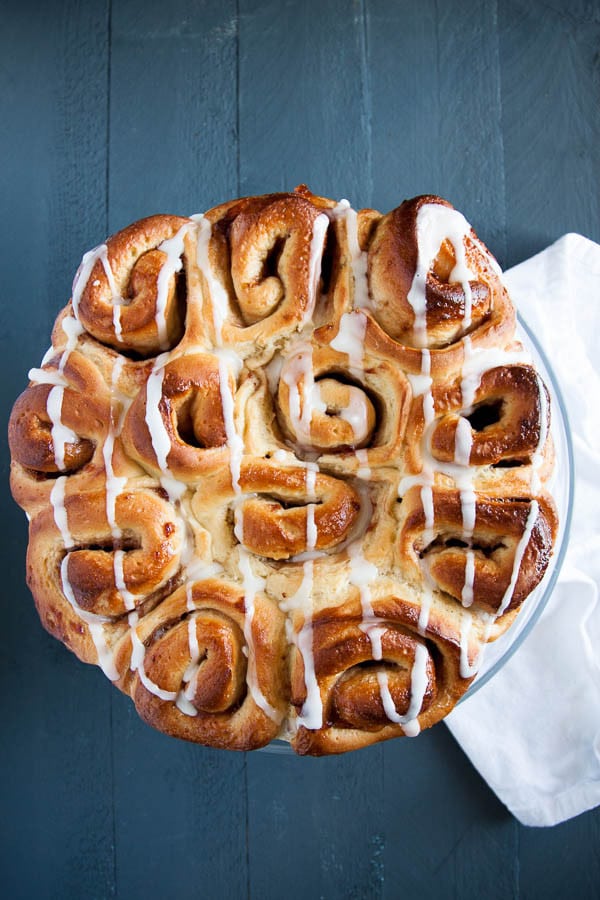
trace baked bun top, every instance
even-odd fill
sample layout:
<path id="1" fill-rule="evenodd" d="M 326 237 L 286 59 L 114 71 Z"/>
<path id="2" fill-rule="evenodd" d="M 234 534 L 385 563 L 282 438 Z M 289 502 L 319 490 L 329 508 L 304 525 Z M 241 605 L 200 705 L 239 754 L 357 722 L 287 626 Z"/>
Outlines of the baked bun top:
<path id="1" fill-rule="evenodd" d="M 294 192 L 234 200 L 191 219 L 160 214 L 134 223 L 84 255 L 69 302 L 56 320 L 50 349 L 13 409 L 9 428 L 12 494 L 30 518 L 27 576 L 43 625 L 86 662 L 97 663 L 115 684 L 132 697 L 143 720 L 165 732 L 215 747 L 252 750 L 282 736 L 301 754 L 339 753 L 431 726 L 449 712 L 476 675 L 483 645 L 504 631 L 544 575 L 557 533 L 557 515 L 546 486 L 553 464 L 549 394 L 525 349 L 515 340 L 515 313 L 496 262 L 460 213 L 438 196 L 418 196 L 385 215 L 313 195 L 303 185 Z"/>

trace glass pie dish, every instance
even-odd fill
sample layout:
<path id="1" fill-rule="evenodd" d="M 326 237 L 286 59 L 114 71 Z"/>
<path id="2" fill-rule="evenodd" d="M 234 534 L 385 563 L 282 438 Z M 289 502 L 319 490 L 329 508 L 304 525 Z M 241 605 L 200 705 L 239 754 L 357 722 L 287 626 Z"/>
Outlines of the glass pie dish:
<path id="1" fill-rule="evenodd" d="M 567 412 L 559 385 L 550 363 L 534 334 L 519 314 L 516 336 L 527 350 L 546 385 L 551 399 L 551 432 L 554 444 L 555 459 L 554 472 L 547 488 L 554 498 L 559 518 L 559 528 L 553 554 L 543 578 L 523 603 L 518 616 L 507 631 L 494 641 L 487 644 L 481 656 L 478 674 L 458 703 L 462 703 L 489 682 L 518 649 L 539 620 L 551 596 L 562 566 L 567 549 L 572 515 L 574 492 L 574 456 Z M 275 740 L 263 748 L 263 752 L 295 755 L 289 743 L 283 740 Z"/>

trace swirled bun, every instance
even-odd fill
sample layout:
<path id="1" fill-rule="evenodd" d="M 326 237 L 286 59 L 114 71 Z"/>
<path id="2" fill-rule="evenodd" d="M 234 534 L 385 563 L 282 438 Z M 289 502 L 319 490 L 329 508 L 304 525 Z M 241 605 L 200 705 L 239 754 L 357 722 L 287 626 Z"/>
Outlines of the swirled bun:
<path id="1" fill-rule="evenodd" d="M 9 429 L 12 493 L 31 519 L 26 573 L 43 625 L 81 659 L 98 665 L 130 697 L 145 722 L 174 736 L 225 749 L 256 749 L 281 736 L 300 754 L 335 754 L 430 727 L 450 711 L 475 677 L 484 645 L 504 632 L 545 573 L 557 533 L 556 509 L 546 487 L 553 465 L 549 393 L 515 334 L 515 314 L 497 264 L 461 214 L 440 197 L 421 196 L 384 215 L 315 196 L 303 186 L 292 192 L 239 199 L 194 217 L 152 216 L 128 227 L 84 255 L 69 302 L 56 320 L 51 348 L 13 408 Z"/>

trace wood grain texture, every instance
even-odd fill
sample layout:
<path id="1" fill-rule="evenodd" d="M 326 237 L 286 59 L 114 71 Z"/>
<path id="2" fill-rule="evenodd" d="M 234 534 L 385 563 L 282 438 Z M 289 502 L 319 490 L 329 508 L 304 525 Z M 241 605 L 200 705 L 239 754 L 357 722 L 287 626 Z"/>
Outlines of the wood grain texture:
<path id="1" fill-rule="evenodd" d="M 65 300 L 82 252 L 139 216 L 161 211 L 192 213 L 239 194 L 289 188 L 305 180 L 315 191 L 388 210 L 405 197 L 436 190 L 462 209 L 505 266 L 520 261 L 570 229 L 600 240 L 600 2 L 527 0 L 417 0 L 199 1 L 75 0 L 5 2 L 0 39 L 0 169 L 0 337 L 3 365 L 0 398 L 4 426 L 14 399 L 47 346 L 51 323 Z M 520 827 L 480 779 L 444 727 L 341 758 L 318 760 L 219 752 L 175 742 L 147 728 L 98 670 L 82 665 L 42 631 L 24 582 L 25 521 L 8 496 L 6 444 L 2 457 L 4 527 L 3 652 L 0 656 L 0 700 L 2 705 L 0 847 L 3 894 L 18 898 L 142 897 L 279 898 L 459 898 L 597 898 L 600 894 L 600 809 L 552 829 Z"/>
<path id="2" fill-rule="evenodd" d="M 116 230 L 143 216 L 160 212 L 187 215 L 202 211 L 237 194 L 237 151 L 236 138 L 237 104 L 236 69 L 237 37 L 236 5 L 232 0 L 194 4 L 177 0 L 163 5 L 138 1 L 115 4 L 111 19 L 110 177 L 109 184 L 110 228 Z"/>
<path id="3" fill-rule="evenodd" d="M 3 651 L 0 657 L 0 694 L 2 703 L 0 858 L 3 894 L 12 898 L 81 896 L 86 884 L 94 884 L 97 896 L 110 896 L 113 888 L 112 797 L 110 699 L 105 683 L 43 632 L 24 582 L 26 535 L 25 521 L 10 499 L 7 482 L 8 462 L 5 440 L 7 416 L 16 394 L 25 387 L 27 368 L 37 364 L 48 345 L 51 322 L 68 299 L 72 275 L 84 246 L 96 242 L 106 229 L 105 185 L 108 34 L 107 4 L 101 0 L 82 5 L 68 3 L 56 8 L 26 1 L 3 12 L 0 40 L 1 187 L 3 213 L 0 224 L 2 264 L 0 315 L 3 373 L 0 383 L 3 440 L 1 505 L 4 513 L 3 567 L 7 573 L 3 591 Z"/>
<path id="4" fill-rule="evenodd" d="M 385 888 L 384 897 L 392 899 L 397 886 L 402 885 L 407 897 L 430 897 L 443 896 L 465 898 L 504 898 L 516 896 L 518 861 L 516 852 L 517 826 L 513 818 L 496 799 L 470 766 L 446 729 L 438 726 L 414 740 L 403 740 L 400 746 L 389 745 L 385 753 L 385 803 L 382 817 L 385 824 L 386 847 L 384 856 Z"/>
<path id="5" fill-rule="evenodd" d="M 240 160 L 240 190 L 242 194 L 261 193 L 272 190 L 288 190 L 305 181 L 314 192 L 337 198 L 348 197 L 355 206 L 371 203 L 370 154 L 367 74 L 365 67 L 365 13 L 361 3 L 344 0 L 324 3 L 314 0 L 300 5 L 292 1 L 260 3 L 240 0 L 239 112 Z"/>
<path id="6" fill-rule="evenodd" d="M 551 3 L 530 4 L 522 0 L 503 0 L 499 4 L 498 20 L 501 61 L 501 90 L 504 142 L 508 248 L 507 265 L 512 265 L 540 250 L 568 231 L 577 231 L 596 241 L 600 240 L 600 193 L 597 188 L 600 169 L 600 117 L 598 113 L 600 93 L 600 4 L 578 1 L 567 4 Z"/>
<path id="7" fill-rule="evenodd" d="M 383 798 L 381 788 L 383 776 L 380 748 L 369 748 L 341 758 L 306 759 L 278 756 L 265 752 L 254 756 L 248 765 L 250 897 L 310 897 L 381 898 L 384 887 L 382 857 L 385 825 L 382 815 Z"/>
<path id="8" fill-rule="evenodd" d="M 115 883 L 117 896 L 126 898 L 149 897 L 172 897 L 191 900 L 200 896 L 244 897 L 247 885 L 245 759 L 244 754 L 221 752 L 175 741 L 146 727 L 139 719 L 129 700 L 124 697 L 116 697 L 114 708 L 115 729 L 114 766 L 115 841 L 116 853 Z"/>
<path id="9" fill-rule="evenodd" d="M 237 41 L 235 5 L 231 2 L 211 2 L 193 7 L 188 3 L 150 4 L 140 1 L 114 5 L 111 18 L 111 76 L 109 162 L 109 219 L 111 231 L 127 224 L 137 217 L 158 211 L 188 214 L 202 210 L 237 193 L 236 88 L 235 74 Z M 116 860 L 115 879 L 117 895 L 192 898 L 217 892 L 224 897 L 243 897 L 247 886 L 245 756 L 218 752 L 173 741 L 149 729 L 140 721 L 128 698 L 113 696 L 113 746 Z"/>
<path id="10" fill-rule="evenodd" d="M 366 12 L 363 5 L 340 2 L 324 4 L 313 2 L 305 4 L 271 4 L 241 3 L 239 39 L 239 150 L 241 194 L 291 188 L 304 181 L 315 191 L 336 198 L 347 197 L 356 205 L 368 205 L 371 200 L 369 97 L 366 63 Z M 380 897 L 382 888 L 381 855 L 381 807 L 383 799 L 382 748 L 376 747 L 354 756 L 317 761 L 285 759 L 268 754 L 248 756 L 249 896 L 268 897 L 276 884 L 287 897 Z M 348 854 L 348 846 L 361 846 L 361 853 Z M 355 814 L 360 797 L 360 815 Z M 301 880 L 291 873 L 302 872 Z M 315 41 L 315 22 L 319 30 Z"/>
<path id="11" fill-rule="evenodd" d="M 449 199 L 471 222 L 501 261 L 505 253 L 505 211 L 502 132 L 501 128 L 499 55 L 495 5 L 474 0 L 438 3 L 434 0 L 406 5 L 374 0 L 369 5 L 368 30 L 368 66 L 372 96 L 372 112 L 374 205 L 385 212 L 408 197 L 424 193 L 436 193 Z"/>

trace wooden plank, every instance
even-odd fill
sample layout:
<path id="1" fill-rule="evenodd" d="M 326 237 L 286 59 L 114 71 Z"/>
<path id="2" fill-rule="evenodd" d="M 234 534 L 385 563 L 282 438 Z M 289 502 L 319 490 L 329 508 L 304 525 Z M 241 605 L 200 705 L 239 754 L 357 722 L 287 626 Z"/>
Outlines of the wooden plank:
<path id="1" fill-rule="evenodd" d="M 369 93 L 366 66 L 366 16 L 362 3 L 351 6 L 343 2 L 291 4 L 241 2 L 239 79 L 240 193 L 287 190 L 304 181 L 315 191 L 336 198 L 346 197 L 356 206 L 371 204 Z M 319 760 L 287 758 L 264 752 L 248 756 L 249 895 L 269 898 L 277 884 L 279 894 L 291 897 L 379 897 L 381 893 L 381 830 L 382 750 L 378 747 L 342 758 Z"/>
<path id="2" fill-rule="evenodd" d="M 115 779 L 115 806 L 116 880 L 119 896 L 135 898 L 146 896 L 196 900 L 200 897 L 240 899 L 246 895 L 246 826 L 245 761 L 244 754 L 207 749 L 170 738 L 145 726 L 127 698 L 117 696 L 114 705 L 115 737 L 114 757 Z"/>
<path id="3" fill-rule="evenodd" d="M 575 230 L 596 241 L 600 240 L 600 193 L 597 188 L 600 168 L 600 118 L 598 114 L 598 47 L 600 43 L 600 14 L 597 3 L 541 4 L 533 5 L 522 0 L 503 0 L 499 5 L 499 22 L 506 187 L 507 224 L 510 237 L 508 262 L 511 266 L 537 252 L 565 233 Z"/>
<path id="4" fill-rule="evenodd" d="M 200 211 L 237 193 L 237 177 L 235 53 L 236 41 L 234 1 L 208 2 L 196 7 L 180 0 L 164 5 L 139 1 L 115 5 L 112 16 L 109 214 L 111 230 L 124 226 L 140 216 L 165 211 L 187 214 Z M 243 755 L 213 751 L 171 739 L 150 730 L 138 718 L 129 699 L 115 695 L 113 700 L 114 736 L 116 878 L 120 897 L 242 897 L 246 889 L 246 800 Z"/>
<path id="5" fill-rule="evenodd" d="M 3 202 L 0 241 L 4 250 L 0 310 L 0 332 L 6 377 L 0 379 L 0 402 L 7 413 L 18 391 L 25 387 L 27 368 L 38 363 L 49 342 L 51 323 L 69 296 L 72 278 L 84 248 L 99 241 L 106 228 L 105 196 L 108 21 L 106 0 L 83 4 L 44 5 L 27 0 L 3 9 L 0 37 L 0 114 L 2 119 L 0 185 Z M 26 519 L 8 497 L 6 461 L 2 458 L 2 506 L 4 513 L 3 569 L 4 579 L 3 648 L 0 665 L 3 700 L 1 749 L 2 805 L 0 848 L 3 894 L 12 898 L 81 896 L 91 883 L 99 896 L 114 894 L 113 869 L 110 745 L 110 687 L 97 670 L 84 666 L 42 630 L 25 584 Z"/>
<path id="6" fill-rule="evenodd" d="M 597 180 L 600 169 L 600 121 L 598 115 L 598 48 L 600 44 L 600 10 L 597 3 L 578 1 L 567 4 L 544 3 L 533 6 L 525 2 L 503 0 L 499 5 L 499 33 L 500 39 L 509 263 L 516 263 L 538 251 L 568 231 L 577 231 L 595 240 L 600 240 L 600 199 Z M 600 889 L 600 810 L 593 810 L 552 829 L 533 829 L 519 826 L 519 887 L 522 898 L 574 896 L 585 898 L 597 897 Z"/>
<path id="7" fill-rule="evenodd" d="M 381 0 L 369 0 L 368 65 L 372 99 L 373 181 L 375 206 L 385 212 L 406 198 L 425 193 L 440 194 L 461 210 L 502 262 L 505 252 L 504 186 L 497 31 L 494 4 L 456 1 L 440 4 L 430 0 L 417 4 L 391 4 Z"/>
<path id="8" fill-rule="evenodd" d="M 354 898 L 377 898 L 382 896 L 385 831 L 381 790 L 383 779 L 380 747 L 372 747 L 345 756 L 316 759 L 277 755 L 264 751 L 253 755 L 248 762 L 250 896 L 273 897 L 273 886 L 277 884 L 277 895 L 299 900 L 309 897 Z"/>
<path id="9" fill-rule="evenodd" d="M 343 0 L 321 3 L 316 0 L 301 4 L 244 0 L 240 3 L 239 110 L 240 156 L 240 190 L 242 195 L 292 189 L 303 181 L 315 192 L 336 198 L 347 197 L 354 206 L 371 204 L 371 192 L 368 82 L 365 63 L 365 19 L 362 4 L 356 2 L 351 8 Z"/>
<path id="10" fill-rule="evenodd" d="M 520 863 L 519 884 L 523 900 L 533 900 L 537 897 L 574 897 L 595 900 L 600 894 L 600 810 L 596 809 L 553 828 L 533 828 L 519 827 L 519 853 Z"/>
<path id="11" fill-rule="evenodd" d="M 400 743 L 387 745 L 385 756 L 385 801 L 382 811 L 385 845 L 384 855 L 385 881 L 384 898 L 396 898 L 400 889 L 406 897 L 431 897 L 490 898 L 498 900 L 516 896 L 517 862 L 517 830 L 515 821 L 480 778 L 442 724 L 414 739 L 402 739 Z"/>
<path id="12" fill-rule="evenodd" d="M 196 7 L 180 0 L 165 5 L 135 1 L 116 5 L 112 13 L 110 143 L 110 228 L 116 230 L 143 216 L 161 212 L 190 215 L 237 195 L 236 99 L 236 16 L 234 0 L 204 2 Z"/>
<path id="13" fill-rule="evenodd" d="M 372 115 L 374 200 L 385 212 L 405 198 L 422 193 L 438 193 L 462 211 L 501 260 L 504 254 L 504 200 L 497 34 L 493 4 L 451 2 L 447 3 L 393 4 L 369 0 L 368 61 L 373 102 Z M 512 896 L 516 877 L 515 824 L 480 781 L 442 726 L 412 741 L 390 742 L 384 748 L 385 791 L 383 808 L 385 896 L 441 896 L 460 883 L 456 896 Z M 486 853 L 488 888 L 483 893 L 476 860 Z M 487 827 L 478 829 L 473 823 L 484 820 Z"/>

